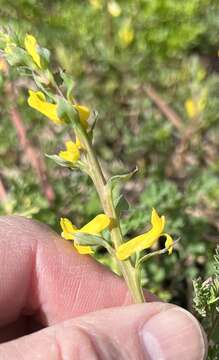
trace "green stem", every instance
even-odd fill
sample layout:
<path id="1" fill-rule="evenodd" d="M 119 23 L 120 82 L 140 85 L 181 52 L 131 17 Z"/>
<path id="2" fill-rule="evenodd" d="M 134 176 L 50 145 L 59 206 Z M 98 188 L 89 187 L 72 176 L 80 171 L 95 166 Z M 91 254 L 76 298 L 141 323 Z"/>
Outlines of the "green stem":
<path id="1" fill-rule="evenodd" d="M 115 249 L 123 243 L 123 238 L 118 217 L 114 206 L 111 192 L 108 187 L 106 181 L 99 163 L 87 135 L 80 126 L 76 131 L 77 135 L 83 146 L 86 150 L 87 154 L 87 160 L 90 174 L 95 186 L 101 202 L 104 211 L 107 216 L 112 219 L 112 223 L 109 230 L 110 232 L 112 241 L 114 245 Z M 142 303 L 145 301 L 143 293 L 140 284 L 136 275 L 136 270 L 131 264 L 130 260 L 122 261 L 116 258 L 117 261 L 135 303 Z"/>

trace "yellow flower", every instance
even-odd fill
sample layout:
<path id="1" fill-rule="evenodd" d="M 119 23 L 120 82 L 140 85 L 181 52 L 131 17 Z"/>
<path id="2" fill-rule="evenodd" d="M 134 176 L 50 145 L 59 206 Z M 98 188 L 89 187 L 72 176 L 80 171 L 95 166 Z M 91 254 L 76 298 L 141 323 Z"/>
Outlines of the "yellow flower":
<path id="1" fill-rule="evenodd" d="M 121 13 L 121 9 L 120 5 L 115 1 L 113 0 L 109 2 L 108 1 L 107 8 L 109 13 L 114 17 L 118 17 Z"/>
<path id="2" fill-rule="evenodd" d="M 58 117 L 57 112 L 58 107 L 57 104 L 53 104 L 46 101 L 45 95 L 41 92 L 40 91 L 34 92 L 36 91 L 29 90 L 29 95 L 28 102 L 29 106 L 37 110 L 44 115 L 57 124 L 62 124 L 63 120 Z M 87 121 L 90 115 L 90 111 L 86 106 L 78 105 L 73 105 L 74 108 L 78 111 L 80 120 L 82 125 L 85 129 L 86 130 L 89 126 Z"/>
<path id="3" fill-rule="evenodd" d="M 168 234 L 166 233 L 162 234 L 166 237 L 165 246 L 165 247 L 168 251 L 169 256 L 171 253 L 172 255 L 173 247 L 173 240 L 171 236 Z"/>
<path id="4" fill-rule="evenodd" d="M 101 9 L 103 4 L 102 5 L 102 0 L 89 0 L 89 1 L 91 5 L 92 6 L 96 9 Z"/>
<path id="5" fill-rule="evenodd" d="M 26 50 L 30 56 L 31 56 L 33 60 L 40 69 L 42 68 L 41 63 L 40 57 L 37 51 L 38 47 L 37 41 L 34 36 L 27 34 L 26 35 L 24 41 L 24 43 Z"/>
<path id="6" fill-rule="evenodd" d="M 189 118 L 193 119 L 201 115 L 201 113 L 205 110 L 207 103 L 208 93 L 206 89 L 204 87 L 199 95 L 199 98 L 193 99 L 187 99 L 184 105 Z"/>
<path id="7" fill-rule="evenodd" d="M 173 249 L 172 244 L 173 246 L 173 240 L 170 235 L 166 234 L 163 234 L 163 232 L 165 224 L 165 217 L 163 216 L 159 216 L 155 209 L 152 209 L 151 221 L 152 227 L 149 231 L 143 234 L 138 236 L 127 242 L 119 246 L 116 253 L 118 258 L 121 260 L 125 260 L 126 259 L 134 253 L 142 250 L 145 249 L 149 248 L 154 245 L 159 238 L 160 236 L 164 235 L 166 238 L 165 247 L 168 251 L 169 254 L 171 254 Z"/>
<path id="8" fill-rule="evenodd" d="M 80 143 L 77 139 L 77 142 L 75 143 L 71 141 L 68 141 L 65 143 L 67 151 L 60 151 L 59 153 L 59 157 L 60 157 L 66 161 L 73 163 L 73 164 L 79 159 L 80 155 L 79 149 L 80 147 Z"/>
<path id="9" fill-rule="evenodd" d="M 74 108 L 78 111 L 81 124 L 83 126 L 85 130 L 87 129 L 89 125 L 87 121 L 90 115 L 90 111 L 88 107 L 81 105 L 73 105 Z"/>
<path id="10" fill-rule="evenodd" d="M 108 227 L 110 223 L 110 219 L 104 214 L 99 214 L 92 220 L 87 224 L 80 229 L 76 229 L 78 228 L 76 226 L 72 224 L 70 220 L 66 218 L 61 218 L 60 220 L 60 224 L 63 231 L 62 230 L 61 236 L 66 239 L 69 240 L 74 240 L 74 234 L 77 232 L 85 233 L 94 235 L 98 235 L 100 233 L 106 228 Z M 78 245 L 75 241 L 74 245 L 77 250 L 80 254 L 92 254 L 93 252 L 92 248 L 89 246 Z"/>
<path id="11" fill-rule="evenodd" d="M 128 47 L 133 40 L 134 38 L 134 31 L 130 23 L 128 22 L 126 23 L 125 23 L 119 31 L 119 36 L 120 40 L 124 46 Z"/>
<path id="12" fill-rule="evenodd" d="M 185 108 L 187 113 L 189 117 L 190 118 L 192 119 L 198 116 L 199 114 L 199 109 L 197 103 L 192 99 L 187 99 L 185 103 Z"/>
<path id="13" fill-rule="evenodd" d="M 29 106 L 33 108 L 41 113 L 47 117 L 51 120 L 56 124 L 61 124 L 64 122 L 58 117 L 57 112 L 57 104 L 53 104 L 46 101 L 45 95 L 41 92 L 39 91 L 35 92 L 31 90 L 29 90 L 29 95 L 28 102 Z"/>

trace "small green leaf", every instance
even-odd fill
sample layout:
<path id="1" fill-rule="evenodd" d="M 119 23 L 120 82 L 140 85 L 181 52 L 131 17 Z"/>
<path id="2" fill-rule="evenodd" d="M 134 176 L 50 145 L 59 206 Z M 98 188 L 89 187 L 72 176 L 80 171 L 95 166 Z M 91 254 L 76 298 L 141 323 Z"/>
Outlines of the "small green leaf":
<path id="1" fill-rule="evenodd" d="M 112 191 L 115 186 L 120 185 L 125 182 L 129 180 L 138 170 L 137 166 L 134 170 L 128 173 L 123 174 L 119 175 L 116 175 L 112 177 L 108 180 L 107 185 L 111 190 Z"/>
<path id="2" fill-rule="evenodd" d="M 13 48 L 11 53 L 6 53 L 5 56 L 8 62 L 11 66 L 16 66 L 23 65 L 30 62 L 29 61 L 26 51 L 21 48 L 17 47 Z"/>
<path id="3" fill-rule="evenodd" d="M 114 250 L 108 242 L 103 238 L 101 236 L 95 235 L 79 232 L 78 232 L 74 234 L 74 240 L 80 245 L 98 246 L 102 246 L 106 248 L 110 255 L 115 256 Z"/>
<path id="4" fill-rule="evenodd" d="M 62 159 L 57 155 L 53 155 L 45 154 L 46 158 L 47 156 L 48 158 L 53 160 L 54 162 L 63 167 L 67 167 L 69 168 L 73 166 L 71 165 L 70 167 L 70 163 Z"/>
<path id="5" fill-rule="evenodd" d="M 71 94 L 72 96 L 72 92 L 74 85 L 74 81 L 72 77 L 68 74 L 67 75 L 64 71 L 60 71 L 60 77 L 61 77 L 66 88 L 67 99 L 70 101 L 72 101 Z"/>
<path id="6" fill-rule="evenodd" d="M 38 52 L 40 56 L 41 61 L 43 68 L 44 68 L 48 67 L 50 60 L 50 51 L 48 49 L 44 48 L 39 48 Z"/>
<path id="7" fill-rule="evenodd" d="M 105 242 L 103 238 L 99 236 L 80 232 L 76 232 L 74 235 L 74 239 L 79 245 L 83 245 L 98 246 L 103 245 L 104 241 Z"/>

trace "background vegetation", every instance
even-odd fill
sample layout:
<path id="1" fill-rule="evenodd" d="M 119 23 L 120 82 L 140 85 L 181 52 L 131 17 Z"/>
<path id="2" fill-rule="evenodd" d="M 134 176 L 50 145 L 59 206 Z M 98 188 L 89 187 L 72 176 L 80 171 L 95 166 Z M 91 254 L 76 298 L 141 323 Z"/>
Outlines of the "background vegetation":
<path id="1" fill-rule="evenodd" d="M 98 111 L 99 115 L 95 140 L 96 148 L 105 172 L 110 174 L 121 173 L 138 166 L 139 172 L 125 185 L 124 192 L 131 206 L 124 213 L 122 228 L 128 238 L 142 231 L 148 222 L 152 206 L 167 217 L 168 231 L 181 239 L 177 249 L 171 257 L 158 258 L 147 263 L 144 280 L 146 286 L 163 298 L 192 310 L 192 279 L 198 276 L 206 278 L 213 274 L 212 255 L 218 241 L 219 219 L 219 188 L 218 184 L 219 166 L 219 72 L 218 44 L 219 40 L 219 4 L 217 0 L 135 0 L 108 1 L 104 0 L 57 0 L 49 1 L 23 0 L 13 1 L 0 0 L 0 15 L 1 25 L 10 25 L 22 35 L 28 32 L 37 37 L 39 43 L 52 51 L 52 62 L 55 69 L 60 64 L 75 79 L 74 94 L 81 102 Z M 19 214 L 39 219 L 59 231 L 58 218 L 66 215 L 79 225 L 87 221 L 100 211 L 99 202 L 90 182 L 78 173 L 70 174 L 68 170 L 61 169 L 48 159 L 42 153 L 55 153 L 62 148 L 66 134 L 26 106 L 28 80 L 23 80 L 11 69 L 7 75 L 0 61 L 0 182 L 1 214 Z M 101 260 L 107 264 L 108 259 L 99 254 Z"/>

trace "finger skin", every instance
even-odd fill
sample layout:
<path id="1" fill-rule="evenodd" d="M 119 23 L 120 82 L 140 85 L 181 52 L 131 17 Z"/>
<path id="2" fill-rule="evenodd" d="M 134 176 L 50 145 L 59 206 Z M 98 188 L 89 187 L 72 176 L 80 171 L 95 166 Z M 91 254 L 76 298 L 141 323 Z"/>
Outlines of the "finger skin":
<path id="1" fill-rule="evenodd" d="M 0 267 L 1 271 L 0 284 L 0 325 L 3 326 L 15 321 L 21 315 L 34 315 L 47 326 L 66 319 L 100 309 L 132 303 L 126 286 L 121 279 L 93 260 L 90 256 L 80 255 L 75 251 L 71 243 L 64 240 L 48 227 L 36 221 L 16 216 L 0 217 Z M 153 298 L 148 295 L 149 300 Z"/>
<path id="2" fill-rule="evenodd" d="M 203 360 L 205 357 L 205 345 L 201 330 L 197 321 L 193 316 L 186 311 L 175 306 L 163 303 L 154 302 L 104 310 L 60 323 L 35 333 L 4 344 L 0 346 L 0 360 L 33 360 L 38 359 L 57 360 L 72 359 L 78 360 L 82 359 L 97 360 L 141 360 L 145 359 L 160 360 Z M 153 338 L 155 333 L 158 338 Z M 145 341 L 145 333 L 148 337 Z M 148 338 L 150 340 L 148 345 L 147 343 Z"/>

